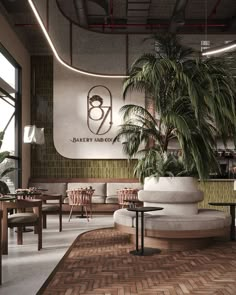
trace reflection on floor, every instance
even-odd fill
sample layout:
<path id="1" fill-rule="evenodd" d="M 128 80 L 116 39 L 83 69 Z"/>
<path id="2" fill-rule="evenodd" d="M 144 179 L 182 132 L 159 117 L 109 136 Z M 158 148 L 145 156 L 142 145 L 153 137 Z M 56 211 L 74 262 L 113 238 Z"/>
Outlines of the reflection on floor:
<path id="1" fill-rule="evenodd" d="M 81 219 L 73 217 L 69 223 L 68 220 L 68 216 L 63 216 L 63 230 L 60 234 L 58 231 L 58 216 L 48 216 L 48 228 L 43 231 L 43 248 L 41 251 L 37 251 L 37 236 L 32 233 L 23 233 L 24 245 L 16 245 L 16 233 L 11 229 L 9 233 L 9 255 L 3 255 L 3 284 L 0 288 L 0 295 L 11 295 L 15 294 L 20 295 L 35 295 L 36 293 L 62 257 L 68 248 L 79 234 L 86 231 L 101 228 L 109 227 L 113 226 L 113 220 L 111 215 L 104 216 L 100 215 L 95 215 L 88 223 L 86 219 Z"/>

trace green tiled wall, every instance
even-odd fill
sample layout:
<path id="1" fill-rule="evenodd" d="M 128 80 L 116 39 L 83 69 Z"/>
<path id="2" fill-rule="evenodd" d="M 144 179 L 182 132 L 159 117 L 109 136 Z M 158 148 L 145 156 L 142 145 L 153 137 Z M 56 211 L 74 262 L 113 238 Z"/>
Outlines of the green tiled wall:
<path id="1" fill-rule="evenodd" d="M 56 178 L 133 178 L 133 168 L 136 161 L 118 160 L 86 160 L 68 159 L 57 153 L 53 143 L 53 58 L 50 56 L 33 56 L 31 60 L 32 80 L 31 112 L 32 124 L 36 124 L 37 127 L 45 127 L 45 145 L 32 147 L 31 172 L 31 177 Z"/>
<path id="2" fill-rule="evenodd" d="M 203 191 L 204 193 L 204 199 L 199 205 L 200 208 L 209 208 L 226 211 L 229 212 L 229 207 L 213 206 L 207 204 L 210 202 L 235 202 L 236 200 L 236 193 L 233 189 L 233 186 L 234 182 L 232 181 L 225 181 L 221 180 L 223 181 L 212 181 L 200 182 L 199 185 L 199 189 Z"/>

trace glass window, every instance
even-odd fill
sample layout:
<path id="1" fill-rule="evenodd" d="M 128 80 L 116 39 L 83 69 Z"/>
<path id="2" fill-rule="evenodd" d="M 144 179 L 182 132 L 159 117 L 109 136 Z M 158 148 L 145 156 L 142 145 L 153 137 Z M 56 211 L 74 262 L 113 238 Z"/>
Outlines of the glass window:
<path id="1" fill-rule="evenodd" d="M 3 177 L 0 177 L 0 180 L 5 182 L 7 184 L 10 191 L 13 192 L 19 187 L 21 174 L 20 169 L 21 165 L 20 160 L 18 139 L 18 135 L 20 131 L 19 126 L 20 126 L 19 121 L 20 116 L 17 101 L 21 98 L 21 94 L 16 90 L 21 89 L 20 84 L 20 67 L 0 43 L 0 65 L 1 63 L 0 72 L 0 131 L 4 131 L 4 136 L 1 151 L 6 151 L 10 152 L 10 156 L 3 161 L 0 165 L 0 176 L 2 172 L 11 167 L 17 169 L 7 174 Z"/>
<path id="2" fill-rule="evenodd" d="M 8 84 L 15 89 L 16 89 L 16 69 L 2 53 L 0 51 L 0 65 L 1 63 L 0 72 L 0 77 Z"/>

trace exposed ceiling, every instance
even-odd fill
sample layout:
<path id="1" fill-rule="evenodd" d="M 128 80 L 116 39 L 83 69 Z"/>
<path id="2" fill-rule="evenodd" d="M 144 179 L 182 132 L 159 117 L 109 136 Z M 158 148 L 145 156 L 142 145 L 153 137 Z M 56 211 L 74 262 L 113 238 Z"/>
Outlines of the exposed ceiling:
<path id="1" fill-rule="evenodd" d="M 79 25 L 85 28 L 106 33 L 150 33 L 166 31 L 183 34 L 197 34 L 206 32 L 216 34 L 232 34 L 236 33 L 236 0 L 56 0 L 59 7 L 64 15 Z M 29 7 L 27 0 L 0 0 L 0 9 L 6 16 L 32 55 L 33 53 L 44 54 L 49 52 L 49 48 L 33 15 Z"/>

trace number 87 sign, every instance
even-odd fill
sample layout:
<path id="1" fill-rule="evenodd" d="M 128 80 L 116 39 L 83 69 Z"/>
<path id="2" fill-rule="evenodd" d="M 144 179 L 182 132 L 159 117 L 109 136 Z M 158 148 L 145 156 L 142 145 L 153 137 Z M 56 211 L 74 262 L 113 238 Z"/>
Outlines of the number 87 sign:
<path id="1" fill-rule="evenodd" d="M 90 131 L 94 134 L 99 135 L 103 135 L 109 132 L 111 128 L 113 123 L 112 120 L 112 96 L 110 90 L 106 87 L 102 85 L 96 85 L 89 90 L 87 97 L 87 125 Z"/>

